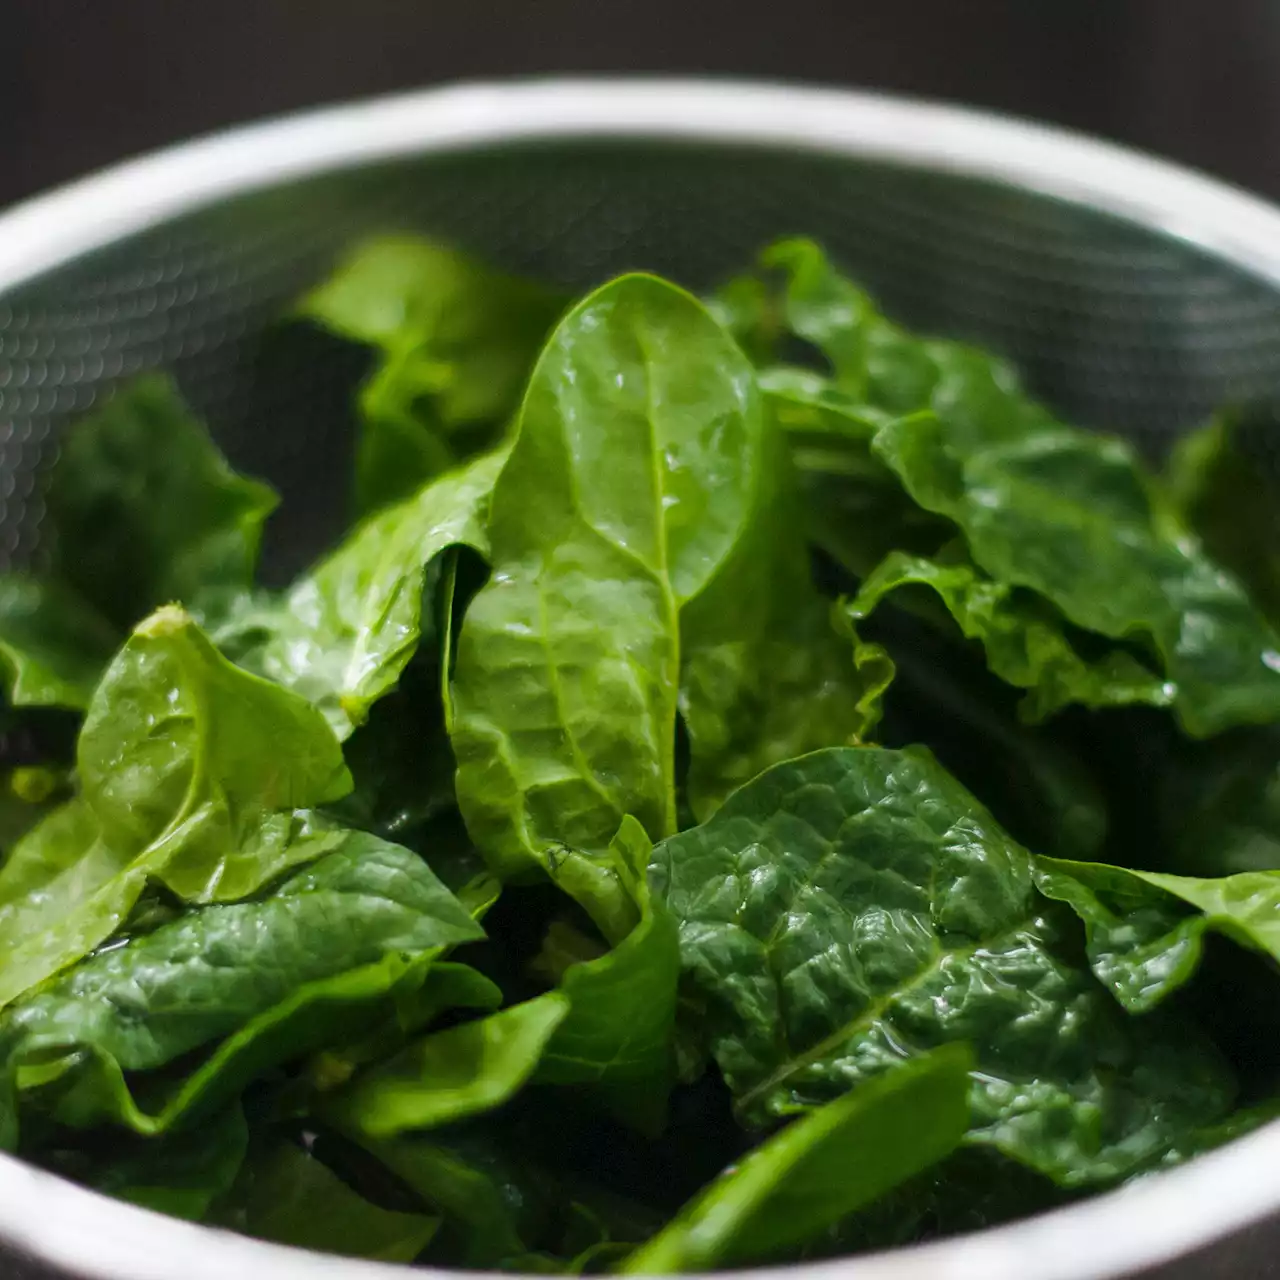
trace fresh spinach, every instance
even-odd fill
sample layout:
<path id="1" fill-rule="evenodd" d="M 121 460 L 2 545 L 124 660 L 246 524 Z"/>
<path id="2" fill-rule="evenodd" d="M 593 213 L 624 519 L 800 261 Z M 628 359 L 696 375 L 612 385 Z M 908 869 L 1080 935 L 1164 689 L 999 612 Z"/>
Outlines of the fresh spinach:
<path id="1" fill-rule="evenodd" d="M 0 1143 L 20 1156 L 122 1199 L 291 1245 L 382 1260 L 489 1270 L 654 1273 L 840 1256 L 1007 1221 L 1190 1159 L 1280 1114 L 1280 1063 L 1268 1014 L 1280 960 L 1280 665 L 1268 490 L 1249 459 L 1263 411 L 1220 415 L 1156 475 L 1119 441 L 1064 426 L 995 355 L 904 330 L 808 241 L 783 241 L 706 303 L 652 275 L 624 275 L 579 299 L 504 274 L 442 244 L 394 234 L 357 247 L 293 312 L 372 352 L 354 412 L 357 523 L 284 590 L 254 580 L 270 489 L 234 473 L 167 381 L 147 377 L 68 430 L 43 492 L 51 543 L 41 567 L 0 576 Z"/>

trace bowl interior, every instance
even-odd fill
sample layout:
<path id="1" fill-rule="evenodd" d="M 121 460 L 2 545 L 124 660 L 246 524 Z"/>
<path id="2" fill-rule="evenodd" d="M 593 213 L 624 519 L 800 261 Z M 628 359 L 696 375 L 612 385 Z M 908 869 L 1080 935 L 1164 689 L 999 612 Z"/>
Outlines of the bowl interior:
<path id="1" fill-rule="evenodd" d="M 346 513 L 351 392 L 363 369 L 360 352 L 281 321 L 291 300 L 362 234 L 418 229 L 448 239 L 502 265 L 569 286 L 586 287 L 626 268 L 654 269 L 697 289 L 712 285 L 776 235 L 802 233 L 816 237 L 899 318 L 921 329 L 980 342 L 1013 358 L 1037 392 L 1072 420 L 1121 431 L 1153 453 L 1224 401 L 1271 395 L 1280 389 L 1280 290 L 1156 229 L 989 180 L 889 162 L 744 145 L 573 139 L 485 147 L 380 163 L 262 190 L 183 215 L 0 295 L 0 564 L 22 563 L 38 552 L 41 523 L 38 475 L 54 451 L 58 429 L 115 384 L 153 366 L 170 368 L 238 467 L 272 481 L 285 497 L 269 546 L 268 572 L 277 577 L 295 570 L 338 530 Z"/>

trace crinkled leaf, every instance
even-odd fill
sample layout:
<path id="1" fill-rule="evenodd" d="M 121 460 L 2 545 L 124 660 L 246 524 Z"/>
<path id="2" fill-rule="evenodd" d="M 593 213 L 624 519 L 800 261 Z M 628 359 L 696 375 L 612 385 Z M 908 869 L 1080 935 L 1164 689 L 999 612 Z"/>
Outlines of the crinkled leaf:
<path id="1" fill-rule="evenodd" d="M 108 1117 L 146 1134 L 164 1131 L 197 1106 L 207 1108 L 235 1092 L 265 1068 L 331 1042 L 339 1029 L 349 1038 L 362 1015 L 383 1021 L 388 1011 L 379 1000 L 393 991 L 416 954 L 435 951 L 482 936 L 481 929 L 415 855 L 363 833 L 346 833 L 339 847 L 259 901 L 196 909 L 150 932 L 99 952 L 14 1005 L 0 1025 L 8 1089 L 46 1082 L 40 1073 L 23 1075 L 24 1064 L 58 1064 L 51 1106 L 61 1121 L 82 1126 Z M 193 1050 L 221 1040 L 210 1056 L 187 1075 L 135 1097 L 123 1073 L 152 1072 Z M 4 1131 L 11 1142 L 17 1118 L 12 1095 L 4 1102 Z"/>
<path id="2" fill-rule="evenodd" d="M 674 1021 L 680 962 L 678 934 L 674 919 L 653 899 L 644 876 L 652 846 L 636 819 L 625 819 L 609 851 L 618 879 L 635 905 L 639 920 L 606 955 L 569 967 L 558 988 L 569 1000 L 569 1011 L 547 1045 L 534 1078 L 537 1082 L 591 1086 L 615 1114 L 644 1132 L 657 1133 L 664 1125 L 668 1095 L 674 1080 Z M 600 900 L 598 895 L 584 896 L 587 910 Z M 607 922 L 617 918 L 616 909 L 608 909 Z"/>
<path id="3" fill-rule="evenodd" d="M 795 1120 L 729 1168 L 654 1238 L 631 1256 L 623 1270 L 643 1274 L 695 1271 L 766 1261 L 803 1244 L 838 1223 L 842 1218 L 942 1159 L 961 1142 L 969 1123 L 967 1096 L 972 1056 L 964 1045 L 950 1045 L 918 1057 L 905 1066 Z"/>
<path id="4" fill-rule="evenodd" d="M 561 994 L 551 993 L 488 1016 L 424 1037 L 363 1074 L 325 1103 L 324 1115 L 343 1130 L 377 1139 L 452 1123 L 488 1111 L 508 1100 L 533 1074 L 553 1034 L 569 1012 L 569 1001 Z"/>
<path id="5" fill-rule="evenodd" d="M 1247 872 L 1211 880 L 1141 871 L 1095 863 L 1078 863 L 1042 858 L 1037 860 L 1037 884 L 1042 893 L 1069 904 L 1085 923 L 1090 961 L 1098 976 L 1130 1012 L 1145 1013 L 1186 982 L 1199 968 L 1207 932 L 1217 933 L 1280 961 L 1280 871 Z"/>
<path id="6" fill-rule="evenodd" d="M 280 1141 L 252 1155 L 227 1204 L 219 1212 L 218 1223 L 253 1237 L 318 1252 L 390 1262 L 411 1263 L 433 1237 L 439 1225 L 438 1217 L 392 1211 L 373 1204 L 354 1192 L 317 1158 L 291 1143 Z"/>
<path id="7" fill-rule="evenodd" d="M 458 433 L 485 438 L 514 409 L 539 348 L 565 301 L 562 297 L 535 284 L 499 273 L 450 247 L 420 237 L 388 236 L 369 241 L 349 256 L 332 277 L 298 304 L 300 313 L 340 335 L 378 348 L 381 361 L 361 392 L 362 432 L 357 461 L 357 492 L 360 509 L 367 512 L 407 496 L 469 449 Z"/>
<path id="8" fill-rule="evenodd" d="M 1051 907 L 1035 891 L 1031 856 L 1006 835 L 973 797 L 924 753 L 837 747 L 777 766 L 732 796 L 711 820 L 658 845 L 651 870 L 656 889 L 680 922 L 682 958 L 692 1014 L 737 1099 L 739 1114 L 755 1122 L 819 1105 L 931 1047 L 963 1039 L 973 1044 L 978 1064 L 972 1078 L 970 1142 L 989 1145 L 1068 1186 L 1115 1179 L 1154 1158 L 1188 1129 L 1220 1118 L 1231 1102 L 1233 1082 L 1216 1054 L 1187 1027 L 1149 1019 L 1132 1024 L 1077 961 Z"/>
<path id="9" fill-rule="evenodd" d="M 530 869 L 553 843 L 602 852 L 627 813 L 656 837 L 674 830 L 674 728 L 679 665 L 677 609 L 704 589 L 732 551 L 754 509 L 761 483 L 763 418 L 748 365 L 725 333 L 688 294 L 651 277 L 629 276 L 609 284 L 580 303 L 557 327 L 532 375 L 513 448 L 494 489 L 490 526 L 492 577 L 470 603 L 459 635 L 452 698 L 459 803 L 478 846 L 502 873 Z"/>
<path id="10" fill-rule="evenodd" d="M 52 706 L 82 709 L 87 706 L 99 677 L 120 640 L 116 630 L 70 589 L 59 583 L 15 574 L 0 575 L 0 666 L 7 698 L 11 706 Z"/>
<path id="11" fill-rule="evenodd" d="M 1167 683 L 1126 652 L 1115 650 L 1091 661 L 1078 652 L 1061 621 L 1040 597 L 993 579 L 963 560 L 941 561 L 894 551 L 864 580 L 849 609 L 855 618 L 866 618 L 886 597 L 904 588 L 925 587 L 936 595 L 966 638 L 982 643 L 991 670 L 1010 684 L 1028 691 L 1019 711 L 1031 722 L 1041 721 L 1072 702 L 1098 708 L 1138 703 L 1165 707 L 1173 694 Z"/>
<path id="12" fill-rule="evenodd" d="M 247 588 L 251 583 L 264 522 L 277 503 L 269 487 L 235 474 L 167 379 L 152 376 L 135 382 L 66 432 L 45 494 L 52 537 L 52 573 L 123 633 L 156 607 L 176 601 L 192 605 L 210 589 Z"/>
<path id="13" fill-rule="evenodd" d="M 430 609 L 430 582 L 437 558 L 450 546 L 468 545 L 484 554 L 487 504 L 503 455 L 489 454 L 424 486 L 418 493 L 364 521 L 337 550 L 297 581 L 277 605 L 235 619 L 235 657 L 249 668 L 302 694 L 320 707 L 342 738 L 365 720 L 372 705 L 394 688 L 432 619 L 423 617 L 424 591 Z"/>

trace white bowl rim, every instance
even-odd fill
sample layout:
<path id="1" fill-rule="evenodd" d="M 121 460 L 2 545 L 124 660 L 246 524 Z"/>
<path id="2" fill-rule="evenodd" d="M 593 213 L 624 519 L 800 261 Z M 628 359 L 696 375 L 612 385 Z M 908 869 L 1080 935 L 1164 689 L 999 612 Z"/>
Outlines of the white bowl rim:
<path id="1" fill-rule="evenodd" d="M 767 146 L 872 159 L 993 180 L 1092 208 L 1178 238 L 1280 287 L 1280 210 L 1242 191 L 1144 154 L 1058 129 L 963 108 L 872 93 L 752 82 L 656 77 L 602 78 L 562 77 L 450 86 L 313 110 L 229 130 L 131 160 L 18 205 L 0 216 L 0 294 L 112 242 L 218 201 L 293 180 L 417 154 L 550 139 L 624 137 Z M 872 1255 L 741 1274 L 763 1280 L 1107 1280 L 1205 1246 L 1280 1209 L 1280 1121 L 1189 1164 L 1066 1208 L 971 1235 Z M 0 1240 L 45 1264 L 94 1280 L 219 1280 L 237 1274 L 269 1280 L 396 1280 L 403 1267 L 306 1253 L 179 1221 L 106 1198 L 0 1154 Z"/>

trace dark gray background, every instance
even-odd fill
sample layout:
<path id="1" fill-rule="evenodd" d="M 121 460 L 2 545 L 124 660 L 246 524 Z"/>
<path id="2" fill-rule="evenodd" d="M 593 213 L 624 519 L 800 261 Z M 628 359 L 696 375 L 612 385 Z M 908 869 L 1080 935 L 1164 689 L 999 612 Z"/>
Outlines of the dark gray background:
<path id="1" fill-rule="evenodd" d="M 1067 124 L 1159 152 L 1280 198 L 1280 4 L 1273 0 L 491 0 L 0 0 L 0 205 L 119 158 L 223 125 L 310 104 L 468 77 L 567 71 L 670 71 L 767 76 L 882 88 L 979 104 Z"/>

